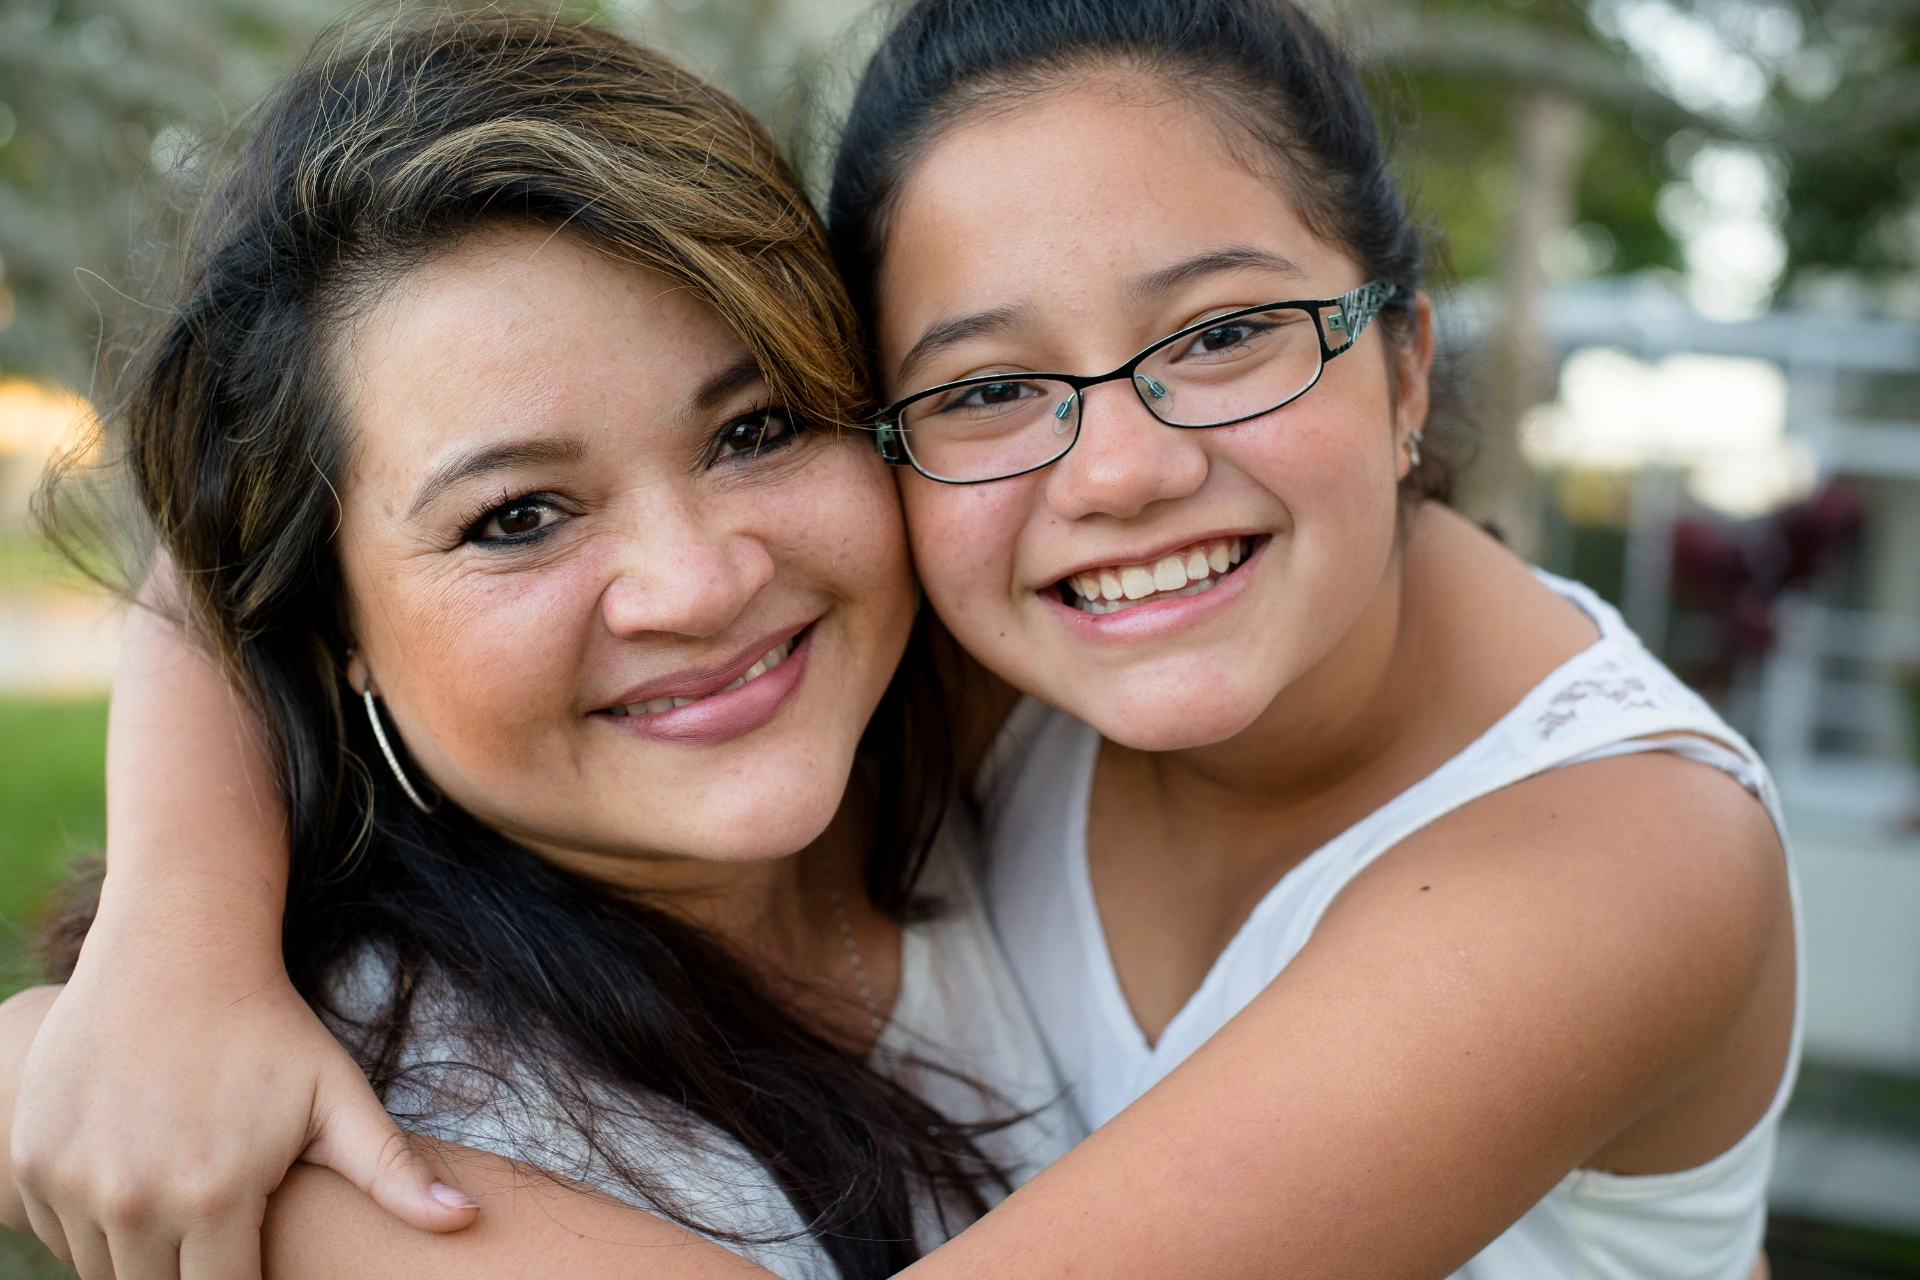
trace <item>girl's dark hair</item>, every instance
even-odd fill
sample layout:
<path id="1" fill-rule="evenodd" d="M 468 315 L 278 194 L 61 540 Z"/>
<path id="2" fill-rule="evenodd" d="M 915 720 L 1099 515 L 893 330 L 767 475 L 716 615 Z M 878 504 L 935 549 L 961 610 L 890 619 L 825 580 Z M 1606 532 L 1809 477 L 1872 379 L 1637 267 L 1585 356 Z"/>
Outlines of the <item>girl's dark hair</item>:
<path id="1" fill-rule="evenodd" d="M 511 1063 L 528 1064 L 617 1177 L 667 1214 L 697 1228 L 669 1189 L 594 1135 L 609 1096 L 665 1099 L 738 1142 L 770 1170 L 846 1277 L 881 1277 L 913 1261 L 916 1194 L 981 1212 L 980 1179 L 994 1176 L 964 1132 L 799 1018 L 727 948 L 671 915 L 555 867 L 449 806 L 423 817 L 398 790 L 344 681 L 351 640 L 334 540 L 349 440 L 328 358 L 345 322 L 412 266 L 484 226 L 519 220 L 563 230 L 612 258 L 670 276 L 715 308 L 750 347 L 774 391 L 805 425 L 824 430 L 859 420 L 870 406 L 855 322 L 817 220 L 767 135 L 737 104 L 673 63 L 588 25 L 492 12 L 333 31 L 259 110 L 227 174 L 198 217 L 177 299 L 139 353 L 119 412 L 132 486 L 183 586 L 186 618 L 219 654 L 265 725 L 289 813 L 292 858 L 284 953 L 296 987 L 325 1009 L 348 967 L 374 954 L 395 967 L 360 1049 L 377 1085 L 388 1087 L 409 1027 L 409 995 L 427 980 L 450 985 L 467 1035 Z M 877 906 L 899 919 L 945 803 L 952 763 L 942 695 L 922 626 L 862 743 L 856 779 L 875 827 L 865 886 Z"/>
<path id="2" fill-rule="evenodd" d="M 1347 251 L 1368 278 L 1391 281 L 1409 290 L 1379 318 L 1390 339 L 1406 341 L 1412 326 L 1411 291 L 1421 287 L 1426 248 L 1389 169 L 1387 153 L 1359 77 L 1333 41 L 1289 0 L 917 0 L 901 12 L 860 79 L 839 148 L 828 207 L 830 238 L 855 305 L 870 322 L 890 216 L 909 172 L 944 131 L 972 112 L 1049 92 L 1079 73 L 1110 64 L 1137 69 L 1201 104 L 1218 121 L 1230 144 L 1282 183 L 1311 230 Z M 1429 438 L 1402 489 L 1411 498 L 1447 498 L 1453 474 L 1450 431 Z"/>

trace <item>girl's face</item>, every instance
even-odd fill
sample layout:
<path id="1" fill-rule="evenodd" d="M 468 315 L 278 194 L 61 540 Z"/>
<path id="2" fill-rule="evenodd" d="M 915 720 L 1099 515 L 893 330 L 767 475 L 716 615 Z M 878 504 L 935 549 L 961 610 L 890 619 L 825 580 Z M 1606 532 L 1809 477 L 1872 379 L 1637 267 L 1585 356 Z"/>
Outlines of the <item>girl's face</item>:
<path id="1" fill-rule="evenodd" d="M 883 466 L 858 439 L 793 430 L 739 339 L 689 289 L 540 228 L 483 232 L 410 273 L 351 328 L 339 361 L 356 450 L 344 490 L 340 547 L 358 653 L 349 674 L 357 691 L 369 676 L 420 771 L 477 818 L 553 857 L 660 855 L 731 862 L 777 857 L 802 849 L 824 829 L 841 801 L 857 742 L 902 653 L 915 605 L 896 494 Z"/>
<path id="2" fill-rule="evenodd" d="M 1331 654 L 1386 584 L 1396 548 L 1397 484 L 1407 467 L 1406 438 L 1425 418 L 1427 341 L 1423 302 L 1420 338 L 1407 350 L 1390 344 L 1376 323 L 1297 401 L 1239 426 L 1184 431 L 1158 423 L 1124 380 L 1087 391 L 1078 445 L 1048 469 L 966 488 L 899 471 L 911 542 L 924 589 L 948 626 L 981 661 L 1018 687 L 1091 723 L 1110 739 L 1148 751 L 1217 743 L 1245 729 L 1288 686 Z M 945 131 L 908 176 L 892 219 L 879 281 L 879 344 L 891 398 L 969 375 L 1009 371 L 1107 372 L 1156 339 L 1210 315 L 1282 300 L 1333 298 L 1367 282 L 1347 253 L 1310 232 L 1278 180 L 1253 172 L 1203 111 L 1139 78 L 1112 73 L 1002 112 L 981 111 Z M 1135 589 L 1095 610 L 1073 583 L 1090 588 L 1106 575 Z"/>

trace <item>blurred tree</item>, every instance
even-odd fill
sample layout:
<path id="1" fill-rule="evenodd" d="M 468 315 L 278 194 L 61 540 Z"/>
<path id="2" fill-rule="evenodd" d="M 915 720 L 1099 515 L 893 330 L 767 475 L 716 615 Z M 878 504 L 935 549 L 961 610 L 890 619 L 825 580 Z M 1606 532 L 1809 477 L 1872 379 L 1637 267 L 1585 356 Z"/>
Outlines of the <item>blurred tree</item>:
<path id="1" fill-rule="evenodd" d="M 1594 0 L 1367 0 L 1362 4 L 1320 5 L 1359 51 L 1397 136 L 1399 165 L 1421 211 L 1444 228 L 1451 267 L 1460 277 L 1495 280 L 1494 325 L 1480 364 L 1483 391 L 1478 454 L 1461 481 L 1458 504 L 1473 517 L 1493 521 L 1522 554 L 1533 555 L 1538 540 L 1537 487 L 1520 449 L 1518 429 L 1525 412 L 1551 395 L 1552 361 L 1538 308 L 1553 275 L 1630 271 L 1679 264 L 1678 245 L 1656 215 L 1657 194 L 1671 176 L 1663 145 L 1682 128 L 1725 129 L 1678 101 L 1621 40 L 1603 30 Z"/>
<path id="2" fill-rule="evenodd" d="M 84 386 L 103 313 L 116 311 L 115 292 L 128 284 L 128 251 L 149 230 L 166 235 L 178 174 L 190 168 L 203 141 L 220 134 L 302 43 L 339 8 L 328 0 L 250 0 L 245 6 L 198 0 L 0 0 L 0 368 L 63 377 Z"/>
<path id="3" fill-rule="evenodd" d="M 1456 276 L 1494 280 L 1500 326 L 1487 366 L 1486 444 L 1463 496 L 1478 514 L 1497 514 L 1526 547 L 1533 499 L 1513 432 L 1520 415 L 1547 391 L 1535 302 L 1551 277 L 1681 267 L 1683 250 L 1657 210 L 1702 140 L 1718 137 L 1764 145 L 1787 162 L 1787 232 L 1794 271 L 1920 269 L 1920 0 L 1309 0 L 1361 54 L 1398 142 L 1400 165 L 1420 207 L 1445 229 Z M 60 376 L 85 386 L 103 311 L 117 311 L 116 288 L 140 297 L 144 272 L 129 269 L 129 246 L 166 243 L 197 149 L 220 137 L 318 28 L 345 10 L 342 0 L 0 0 L 0 369 Z M 885 13 L 860 0 L 543 0 L 661 43 L 739 94 L 791 141 L 817 179 L 831 121 Z M 1736 50 L 1748 48 L 1770 87 L 1757 110 L 1729 112 L 1659 67 L 1623 31 L 1652 19 L 1703 23 Z"/>
<path id="4" fill-rule="evenodd" d="M 1911 281 L 1920 268 L 1920 0 L 1795 0 L 1795 11 L 1804 23 L 1804 40 L 1783 68 L 1774 90 L 1774 107 L 1783 120 L 1780 141 L 1790 161 L 1785 229 L 1792 272 L 1897 273 Z"/>

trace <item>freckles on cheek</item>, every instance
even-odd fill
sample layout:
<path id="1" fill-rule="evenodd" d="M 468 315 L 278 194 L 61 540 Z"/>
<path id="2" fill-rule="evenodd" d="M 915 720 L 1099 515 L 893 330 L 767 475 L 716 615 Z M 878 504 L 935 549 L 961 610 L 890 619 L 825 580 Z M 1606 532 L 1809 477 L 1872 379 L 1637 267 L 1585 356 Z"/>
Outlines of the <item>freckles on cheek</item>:
<path id="1" fill-rule="evenodd" d="M 944 486 L 916 476 L 912 485 L 903 488 L 909 537 L 922 585 L 937 605 L 945 601 L 977 604 L 988 598 L 1004 598 L 1015 592 L 1014 549 L 1030 506 L 1027 486 L 1015 481 L 975 486 Z"/>

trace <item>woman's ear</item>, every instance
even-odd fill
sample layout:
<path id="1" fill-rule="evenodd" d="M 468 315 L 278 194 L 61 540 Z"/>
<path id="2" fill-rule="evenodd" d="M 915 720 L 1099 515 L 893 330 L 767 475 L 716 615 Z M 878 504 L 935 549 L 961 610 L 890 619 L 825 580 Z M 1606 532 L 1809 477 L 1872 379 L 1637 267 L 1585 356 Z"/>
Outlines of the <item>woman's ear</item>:
<path id="1" fill-rule="evenodd" d="M 357 695 L 369 689 L 371 678 L 370 670 L 357 649 L 349 652 L 348 661 L 345 672 L 348 683 Z"/>

